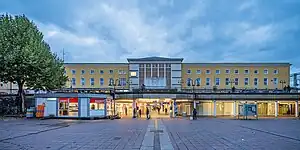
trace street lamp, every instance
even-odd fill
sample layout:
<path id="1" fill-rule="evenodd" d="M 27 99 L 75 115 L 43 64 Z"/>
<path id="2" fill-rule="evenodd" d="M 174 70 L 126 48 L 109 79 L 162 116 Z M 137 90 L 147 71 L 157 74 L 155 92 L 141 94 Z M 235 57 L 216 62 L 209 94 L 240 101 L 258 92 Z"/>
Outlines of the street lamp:
<path id="1" fill-rule="evenodd" d="M 195 101 L 196 97 L 196 92 L 194 90 L 195 90 L 195 86 L 199 86 L 198 87 L 200 86 L 199 81 L 199 79 L 193 80 L 194 79 L 189 79 L 187 84 L 188 86 L 192 86 L 193 87 L 193 100 L 194 106 L 193 106 L 195 110 L 196 108 L 196 103 Z"/>
<path id="2" fill-rule="evenodd" d="M 113 86 L 113 91 L 111 92 L 112 98 L 113 96 L 114 106 L 113 114 L 115 117 L 116 113 L 116 112 L 115 108 L 116 106 L 115 99 L 115 94 L 116 88 L 114 87 L 119 86 L 121 86 L 119 79 L 114 79 L 116 80 L 112 79 L 111 78 L 109 85 L 109 86 Z M 111 104 L 111 109 L 112 107 L 112 102 Z"/>
<path id="3" fill-rule="evenodd" d="M 282 89 L 283 89 L 283 85 L 287 83 L 286 82 L 285 80 L 280 80 L 279 84 L 280 82 L 281 84 Z"/>

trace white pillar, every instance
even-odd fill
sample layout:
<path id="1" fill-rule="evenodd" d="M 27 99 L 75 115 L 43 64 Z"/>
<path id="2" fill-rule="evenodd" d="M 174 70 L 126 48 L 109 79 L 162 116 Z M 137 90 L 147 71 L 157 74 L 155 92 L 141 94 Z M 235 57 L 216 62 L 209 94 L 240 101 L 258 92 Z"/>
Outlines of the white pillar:
<path id="1" fill-rule="evenodd" d="M 236 117 L 236 101 L 234 101 L 233 106 L 233 116 Z"/>
<path id="2" fill-rule="evenodd" d="M 278 101 L 275 101 L 275 116 L 277 119 L 278 115 Z"/>
<path id="3" fill-rule="evenodd" d="M 299 104 L 297 100 L 295 103 L 295 117 L 300 117 L 298 116 L 299 114 L 299 109 L 298 111 L 299 107 L 298 109 Z"/>
<path id="4" fill-rule="evenodd" d="M 193 108 L 196 109 L 196 101 L 194 100 L 193 104 Z"/>
<path id="5" fill-rule="evenodd" d="M 216 110 L 216 100 L 213 101 L 214 105 L 214 109 L 213 113 L 214 117 L 216 117 L 216 113 L 217 115 Z"/>

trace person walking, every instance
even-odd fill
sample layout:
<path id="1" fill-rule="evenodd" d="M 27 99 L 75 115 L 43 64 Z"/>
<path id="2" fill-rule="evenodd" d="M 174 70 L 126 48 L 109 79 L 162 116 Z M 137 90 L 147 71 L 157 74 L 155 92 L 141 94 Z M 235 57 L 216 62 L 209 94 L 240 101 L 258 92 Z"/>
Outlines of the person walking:
<path id="1" fill-rule="evenodd" d="M 193 120 L 196 120 L 197 118 L 197 112 L 195 108 L 193 110 Z"/>
<path id="2" fill-rule="evenodd" d="M 146 115 L 147 119 L 150 119 L 149 113 L 149 109 L 150 108 L 146 107 Z"/>

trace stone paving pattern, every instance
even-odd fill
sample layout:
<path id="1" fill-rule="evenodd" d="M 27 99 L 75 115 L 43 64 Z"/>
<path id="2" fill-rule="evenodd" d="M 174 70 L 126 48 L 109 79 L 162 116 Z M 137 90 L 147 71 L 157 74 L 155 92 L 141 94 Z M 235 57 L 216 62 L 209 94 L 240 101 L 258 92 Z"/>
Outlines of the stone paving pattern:
<path id="1" fill-rule="evenodd" d="M 164 123 L 168 128 L 169 135 L 174 148 L 182 150 L 189 149 L 189 150 L 202 149 L 239 149 L 237 150 L 246 149 L 263 149 L 280 150 L 284 149 L 289 150 L 300 150 L 300 120 L 241 120 L 211 119 L 213 118 L 203 119 L 204 118 L 193 121 L 187 120 L 163 120 Z"/>
<path id="2" fill-rule="evenodd" d="M 88 150 L 97 149 L 141 149 L 145 134 L 150 123 L 153 124 L 153 120 L 124 119 L 119 120 L 88 120 L 84 121 L 76 120 L 22 120 L 0 121 L 0 150 L 6 150 L 29 149 L 46 149 L 50 150 L 79 149 L 84 149 Z M 243 120 L 217 119 L 213 118 L 201 118 L 194 121 L 183 119 L 163 119 L 162 122 L 172 144 L 174 149 L 201 149 L 264 149 L 268 149 L 275 150 L 279 149 L 294 150 L 300 149 L 300 120 L 285 119 Z M 163 138 L 167 138 L 165 133 Z M 162 139 L 162 135 L 158 138 Z"/>

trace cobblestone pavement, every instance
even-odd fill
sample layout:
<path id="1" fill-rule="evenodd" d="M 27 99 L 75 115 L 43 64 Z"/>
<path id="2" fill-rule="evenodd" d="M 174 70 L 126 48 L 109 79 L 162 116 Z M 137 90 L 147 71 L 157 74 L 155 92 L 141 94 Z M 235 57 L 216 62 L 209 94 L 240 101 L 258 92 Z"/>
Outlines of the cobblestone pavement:
<path id="1" fill-rule="evenodd" d="M 183 150 L 188 149 L 192 150 L 197 149 L 245 149 L 258 149 L 283 150 L 281 149 L 295 150 L 300 149 L 300 120 L 281 119 L 279 120 L 237 120 L 205 118 L 200 118 L 200 119 L 192 121 L 184 119 L 179 120 L 173 119 L 175 120 L 165 119 L 163 121 L 164 125 L 166 126 L 169 133 L 170 138 L 173 145 L 174 149 L 178 149 Z"/>
<path id="2" fill-rule="evenodd" d="M 130 120 L 105 120 L 83 121 L 62 121 L 50 120 L 44 121 L 44 125 L 38 125 L 36 121 L 20 121 L 0 124 L 0 131 L 6 135 L 1 135 L 0 146 L 0 150 L 21 149 L 45 149 L 54 150 L 61 149 L 59 150 L 68 149 L 84 149 L 88 150 L 97 149 L 140 149 L 149 121 L 143 120 Z M 5 133 L 7 128 L 10 134 L 6 134 Z M 16 134 L 20 132 L 23 134 Z"/>
<path id="3" fill-rule="evenodd" d="M 35 149 L 61 150 L 68 149 L 82 149 L 84 150 L 103 149 L 107 150 L 112 149 L 155 149 L 166 149 L 170 150 L 175 149 L 201 149 L 268 149 L 274 150 L 279 149 L 286 149 L 291 150 L 296 149 L 300 149 L 300 120 L 283 119 L 273 120 L 235 120 L 207 118 L 202 118 L 192 121 L 185 119 L 174 119 L 144 120 L 132 119 L 110 120 L 88 120 L 84 121 L 74 120 L 22 120 L 0 121 L 0 150 Z"/>

